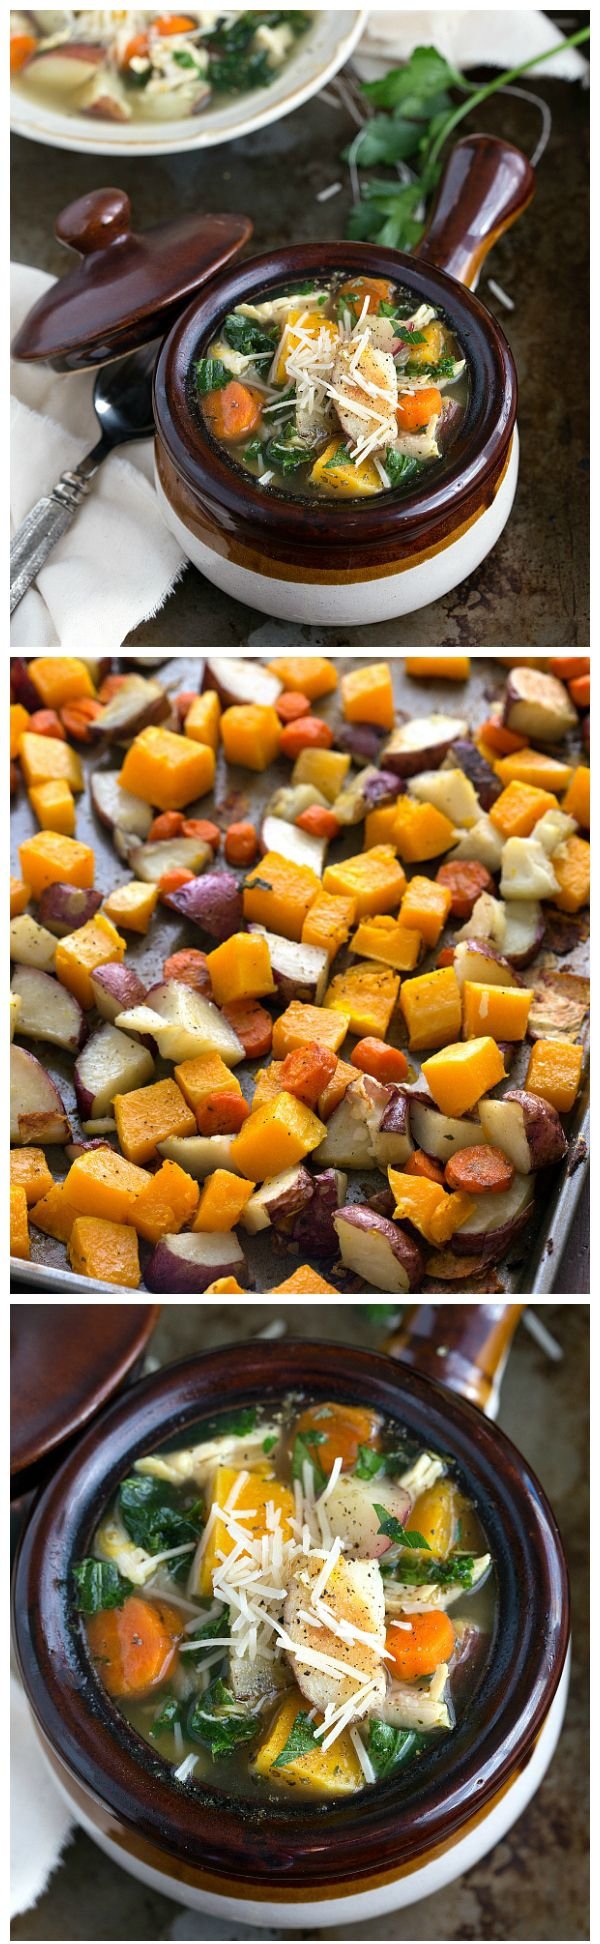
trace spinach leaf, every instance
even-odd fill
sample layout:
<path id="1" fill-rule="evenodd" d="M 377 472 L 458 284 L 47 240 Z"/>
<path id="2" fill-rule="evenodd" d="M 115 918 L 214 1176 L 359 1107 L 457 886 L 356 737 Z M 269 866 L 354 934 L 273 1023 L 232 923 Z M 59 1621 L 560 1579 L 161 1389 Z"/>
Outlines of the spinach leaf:
<path id="1" fill-rule="evenodd" d="M 386 1534 L 395 1544 L 403 1548 L 431 1551 L 429 1545 L 425 1538 L 417 1531 L 404 1528 L 394 1516 L 388 1513 L 384 1507 L 374 1502 L 374 1508 L 380 1521 L 378 1531 Z"/>
<path id="2" fill-rule="evenodd" d="M 257 1718 L 244 1710 L 236 1700 L 232 1692 L 221 1679 L 217 1677 L 210 1685 L 206 1692 L 195 1699 L 188 1715 L 187 1731 L 190 1738 L 209 1748 L 214 1759 L 220 1756 L 229 1754 L 236 1746 L 253 1739 L 257 1732 L 259 1724 Z"/>
<path id="3" fill-rule="evenodd" d="M 379 1780 L 398 1767 L 410 1756 L 426 1745 L 428 1738 L 415 1731 L 401 1730 L 381 1721 L 371 1718 L 369 1726 L 368 1754 Z"/>
<path id="4" fill-rule="evenodd" d="M 241 1407 L 236 1410 L 215 1417 L 202 1422 L 200 1435 L 203 1442 L 227 1435 L 242 1437 L 254 1431 L 256 1427 L 257 1414 L 256 1407 Z M 265 886 L 261 884 L 261 888 L 271 889 L 271 885 Z"/>
<path id="5" fill-rule="evenodd" d="M 292 1477 L 303 1485 L 303 1466 L 306 1461 L 312 1466 L 314 1477 L 314 1487 L 315 1493 L 318 1497 L 324 1488 L 326 1481 L 326 1476 L 315 1457 L 313 1448 L 325 1442 L 326 1434 L 321 1432 L 311 1432 L 308 1436 L 297 1433 L 295 1437 L 292 1456 Z"/>
<path id="6" fill-rule="evenodd" d="M 398 323 L 395 335 L 400 339 L 403 344 L 410 346 L 417 344 L 421 344 L 426 342 L 426 338 L 423 332 L 409 330 Z M 416 369 L 421 369 L 418 365 Z"/>
<path id="7" fill-rule="evenodd" d="M 132 1582 L 120 1574 L 115 1564 L 89 1557 L 73 1567 L 73 1572 L 77 1593 L 74 1603 L 78 1611 L 92 1614 L 100 1611 L 122 1606 L 127 1598 L 134 1590 Z"/>
<path id="8" fill-rule="evenodd" d="M 269 333 L 256 322 L 234 311 L 227 316 L 223 328 L 223 335 L 230 346 L 241 354 L 254 357 L 273 357 L 278 334 Z"/>
<path id="9" fill-rule="evenodd" d="M 300 1711 L 296 1716 L 284 1747 L 279 1755 L 272 1764 L 273 1768 L 279 1768 L 287 1765 L 298 1757 L 307 1753 L 312 1749 L 318 1746 L 314 1725 L 306 1712 Z"/>
<path id="10" fill-rule="evenodd" d="M 339 444 L 336 449 L 327 462 L 323 469 L 324 472 L 331 470 L 340 464 L 345 463 L 351 463 L 349 451 L 346 444 Z"/>
<path id="11" fill-rule="evenodd" d="M 189 1543 L 196 1543 L 203 1521 L 202 1502 L 197 1501 L 187 1506 L 182 1505 L 174 1487 L 165 1481 L 141 1474 L 135 1474 L 123 1481 L 119 1489 L 118 1502 L 120 1516 L 130 1538 L 149 1554 L 159 1554 Z"/>
<path id="12" fill-rule="evenodd" d="M 420 471 L 418 460 L 414 457 L 396 452 L 394 448 L 388 448 L 385 453 L 384 462 L 392 487 L 406 483 Z"/>
<path id="13" fill-rule="evenodd" d="M 149 1731 L 151 1738 L 156 1739 L 162 1733 L 178 1725 L 182 1725 L 182 1709 L 181 1704 L 174 1695 L 167 1694 L 164 1699 L 162 1705 L 154 1717 Z"/>
<path id="14" fill-rule="evenodd" d="M 198 360 L 196 364 L 197 388 L 201 396 L 225 387 L 231 380 L 232 374 L 220 359 L 207 358 Z"/>

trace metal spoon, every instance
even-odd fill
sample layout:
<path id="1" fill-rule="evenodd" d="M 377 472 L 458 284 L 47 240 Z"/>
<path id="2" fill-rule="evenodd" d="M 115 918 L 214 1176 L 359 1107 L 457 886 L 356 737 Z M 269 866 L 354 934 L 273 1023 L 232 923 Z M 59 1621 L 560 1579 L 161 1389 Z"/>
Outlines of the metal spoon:
<path id="1" fill-rule="evenodd" d="M 156 339 L 134 352 L 101 368 L 94 383 L 93 403 L 101 434 L 97 443 L 73 470 L 65 472 L 49 494 L 42 496 L 27 515 L 12 542 L 10 556 L 11 592 L 11 615 L 57 542 L 67 532 L 100 465 L 114 447 L 151 436 L 154 428 L 152 408 L 152 376 L 160 341 Z"/>

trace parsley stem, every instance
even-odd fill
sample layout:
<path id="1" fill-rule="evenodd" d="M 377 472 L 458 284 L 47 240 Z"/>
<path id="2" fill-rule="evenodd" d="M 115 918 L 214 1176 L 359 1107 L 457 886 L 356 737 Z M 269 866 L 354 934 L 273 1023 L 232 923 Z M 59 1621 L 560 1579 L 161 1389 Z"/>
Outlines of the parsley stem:
<path id="1" fill-rule="evenodd" d="M 545 62 L 568 47 L 574 47 L 589 40 L 590 28 L 580 30 L 551 49 L 533 57 L 511 70 L 505 72 L 490 83 L 473 93 L 457 108 L 450 115 L 435 139 L 428 154 L 424 172 L 425 177 L 434 168 L 444 144 L 459 122 L 475 108 L 482 104 L 486 99 L 503 88 L 533 67 Z"/>

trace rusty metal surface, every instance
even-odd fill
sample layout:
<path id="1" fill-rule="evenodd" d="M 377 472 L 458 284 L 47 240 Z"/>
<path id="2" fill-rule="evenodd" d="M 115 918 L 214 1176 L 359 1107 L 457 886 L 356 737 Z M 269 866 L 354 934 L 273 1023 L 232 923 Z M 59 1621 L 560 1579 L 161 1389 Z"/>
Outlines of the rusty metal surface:
<path id="1" fill-rule="evenodd" d="M 587 1078 L 569 1124 L 570 1156 L 561 1169 L 552 1170 L 537 1190 L 537 1215 L 516 1248 L 512 1264 L 503 1263 L 461 1284 L 436 1284 L 426 1278 L 423 1290 L 452 1293 L 523 1293 L 567 1292 L 560 1268 L 575 1210 L 587 1194 Z M 507 676 L 495 657 L 476 657 L 468 685 L 407 679 L 401 658 L 392 663 L 397 710 L 424 715 L 436 709 L 467 717 L 472 727 L 483 720 Z M 289 764 L 282 760 L 261 776 L 225 763 L 220 754 L 213 802 L 223 822 L 248 814 L 257 823 L 276 788 L 289 781 Z M 199 941 L 198 930 L 158 904 L 147 939 L 128 932 L 127 960 L 148 986 L 161 977 L 164 956 Z M 32 1227 L 32 1263 L 12 1262 L 14 1286 L 49 1292 L 81 1292 L 81 1282 L 65 1265 L 65 1247 Z M 256 1291 L 267 1291 L 290 1274 L 300 1260 L 269 1230 L 242 1239 Z M 76 836 L 96 849 L 98 887 L 106 894 L 125 872 L 113 848 L 111 835 L 94 815 L 88 789 L 78 800 Z M 71 1057 L 52 1046 L 40 1042 L 37 1051 L 58 1085 L 67 1110 L 78 1127 Z M 171 693 L 198 687 L 202 679 L 203 660 L 177 658 L 152 671 Z M 22 788 L 12 810 L 12 848 L 15 871 L 19 873 L 18 844 L 38 826 Z M 583 938 L 564 960 L 544 950 L 526 976 L 542 967 L 587 974 L 587 942 Z M 347 1199 L 363 1201 L 386 1186 L 385 1177 L 377 1172 L 350 1171 Z M 517 1051 L 510 1073 L 510 1086 L 523 1085 L 530 1048 L 526 1041 Z M 353 827 L 337 843 L 336 856 L 351 855 L 362 845 L 361 825 Z M 100 757 L 80 749 L 86 776 L 92 768 L 115 767 L 117 752 Z M 244 1093 L 250 1099 L 261 1062 L 244 1062 L 240 1077 Z M 63 1148 L 47 1149 L 52 1174 L 60 1180 L 68 1170 Z M 340 715 L 335 694 L 316 706 L 334 727 Z M 341 1291 L 357 1290 L 356 1279 L 336 1275 L 334 1279 Z M 156 1059 L 156 1079 L 171 1073 L 171 1065 Z M 340 673 L 361 664 L 356 658 L 339 659 Z M 86 1280 L 86 1294 L 115 1287 Z M 390 1038 L 402 1043 L 402 1021 L 392 1027 Z M 420 971 L 434 965 L 438 948 L 424 958 Z M 419 869 L 435 876 L 436 862 Z M 124 657 L 120 666 L 131 669 L 131 660 Z M 150 1252 L 142 1243 L 141 1260 Z M 340 953 L 336 970 L 346 962 Z"/>
<path id="2" fill-rule="evenodd" d="M 515 355 L 520 383 L 521 472 L 515 507 L 498 545 L 467 582 L 415 615 L 353 631 L 352 647 L 587 647 L 589 642 L 587 500 L 588 388 L 561 381 L 573 368 L 573 349 L 587 305 L 587 99 L 581 87 L 537 77 L 530 85 L 552 108 L 554 133 L 539 168 L 535 199 L 526 214 L 495 247 L 483 271 L 479 294 L 501 323 Z M 65 271 L 65 253 L 52 236 L 55 215 L 69 200 L 114 179 L 131 194 L 137 224 L 148 225 L 192 209 L 247 210 L 255 223 L 250 252 L 290 241 L 343 238 L 349 205 L 347 169 L 339 157 L 355 131 L 345 111 L 317 97 L 289 117 L 216 151 L 135 160 L 71 154 L 14 138 L 12 168 L 12 255 L 57 275 Z M 129 646 L 190 648 L 247 645 L 259 651 L 268 643 L 346 646 L 347 630 L 299 628 L 271 620 L 222 593 L 190 566 L 158 615 L 140 625 L 129 639 Z M 505 136 L 531 153 L 539 134 L 539 112 L 527 102 L 504 95 L 484 105 L 476 127 Z M 509 293 L 515 310 L 507 312 L 489 290 L 488 275 Z M 315 201 L 320 189 L 342 180 L 343 191 L 323 204 Z"/>

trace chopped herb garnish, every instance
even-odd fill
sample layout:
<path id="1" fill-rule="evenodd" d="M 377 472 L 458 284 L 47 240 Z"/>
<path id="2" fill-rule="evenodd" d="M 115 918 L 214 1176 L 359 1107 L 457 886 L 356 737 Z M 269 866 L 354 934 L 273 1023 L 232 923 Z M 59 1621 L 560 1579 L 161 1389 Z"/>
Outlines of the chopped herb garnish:
<path id="1" fill-rule="evenodd" d="M 298 440 L 273 437 L 268 443 L 265 450 L 265 456 L 268 464 L 276 468 L 285 475 L 310 462 L 314 456 L 311 448 L 304 445 Z"/>
<path id="2" fill-rule="evenodd" d="M 259 459 L 263 452 L 263 447 L 261 439 L 257 438 L 250 441 L 243 451 L 243 458 L 246 463 L 252 463 Z"/>
<path id="3" fill-rule="evenodd" d="M 401 368 L 402 375 L 415 376 L 427 376 L 433 378 L 444 378 L 453 376 L 456 362 L 452 356 L 448 355 L 442 357 L 436 362 L 426 364 L 408 363 Z"/>
<path id="4" fill-rule="evenodd" d="M 315 1494 L 318 1496 L 324 1488 L 326 1481 L 326 1476 L 314 1454 L 313 1447 L 319 1446 L 326 1441 L 326 1433 L 311 1431 L 309 1435 L 297 1433 L 294 1440 L 292 1459 L 292 1476 L 294 1480 L 299 1480 L 303 1485 L 303 1466 L 307 1462 L 313 1469 Z"/>
<path id="5" fill-rule="evenodd" d="M 275 1768 L 281 1768 L 318 1746 L 314 1724 L 306 1712 L 300 1711 L 296 1716 L 284 1747 L 272 1765 Z"/>
<path id="6" fill-rule="evenodd" d="M 386 1535 L 396 1544 L 404 1548 L 431 1551 L 429 1544 L 420 1532 L 404 1528 L 398 1519 L 387 1512 L 386 1508 L 374 1502 L 374 1507 L 380 1522 L 378 1530 Z"/>
<path id="7" fill-rule="evenodd" d="M 197 385 L 200 396 L 223 388 L 231 382 L 232 376 L 231 372 L 219 358 L 207 358 L 198 360 L 196 364 Z"/>
<path id="8" fill-rule="evenodd" d="M 258 1718 L 248 1713 L 221 1679 L 217 1678 L 210 1685 L 204 1694 L 196 1697 L 188 1714 L 187 1731 L 190 1738 L 209 1748 L 214 1759 L 220 1756 L 229 1754 L 238 1745 L 254 1738 L 259 1728 Z"/>
<path id="9" fill-rule="evenodd" d="M 73 1567 L 73 1576 L 77 1591 L 74 1603 L 78 1611 L 90 1614 L 122 1606 L 129 1595 L 134 1591 L 133 1583 L 119 1572 L 115 1564 L 89 1557 Z"/>
<path id="10" fill-rule="evenodd" d="M 427 341 L 424 333 L 416 330 L 411 330 L 402 325 L 398 324 L 396 330 L 395 335 L 400 339 L 402 343 L 409 346 L 421 344 Z"/>
<path id="11" fill-rule="evenodd" d="M 401 1584 L 410 1585 L 442 1585 L 460 1584 L 467 1590 L 471 1588 L 474 1564 L 473 1556 L 465 1554 L 451 1556 L 445 1560 L 432 1559 L 428 1560 L 407 1560 L 397 1561 L 386 1568 L 386 1577 L 398 1575 Z"/>

